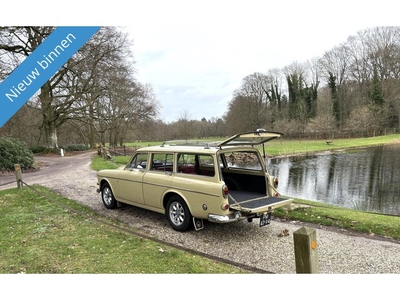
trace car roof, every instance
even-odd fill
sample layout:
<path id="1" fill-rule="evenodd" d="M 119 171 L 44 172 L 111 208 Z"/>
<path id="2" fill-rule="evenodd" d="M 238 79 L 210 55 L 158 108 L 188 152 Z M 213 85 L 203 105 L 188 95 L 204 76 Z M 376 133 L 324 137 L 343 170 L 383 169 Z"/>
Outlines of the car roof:
<path id="1" fill-rule="evenodd" d="M 194 152 L 211 153 L 215 153 L 220 148 L 213 148 L 215 147 L 209 148 L 202 147 L 196 146 L 198 147 L 188 146 L 180 146 L 163 144 L 158 146 L 154 146 L 144 147 L 137 150 L 138 151 L 145 152 L 143 151 L 152 152 Z"/>
<path id="2" fill-rule="evenodd" d="M 196 146 L 188 145 L 174 145 L 164 144 L 157 146 L 150 146 L 137 149 L 137 152 L 179 152 L 194 153 L 198 153 L 213 154 L 217 152 L 234 151 L 256 150 L 256 148 L 247 146 L 228 146 L 222 147 L 218 146 L 202 145 L 197 144 Z"/>

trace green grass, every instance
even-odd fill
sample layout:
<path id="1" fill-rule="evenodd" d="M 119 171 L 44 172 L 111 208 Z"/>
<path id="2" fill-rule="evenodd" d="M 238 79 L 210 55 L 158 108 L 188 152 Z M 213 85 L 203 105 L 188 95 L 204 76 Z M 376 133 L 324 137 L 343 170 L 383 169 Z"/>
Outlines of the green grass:
<path id="1" fill-rule="evenodd" d="M 170 247 L 112 227 L 95 221 L 96 215 L 89 209 L 79 204 L 75 201 L 63 198 L 43 187 L 33 186 L 41 193 L 39 194 L 25 186 L 22 190 L 10 189 L 0 192 L 0 232 L 1 240 L 0 249 L 1 253 L 0 268 L 0 273 L 5 274 L 25 273 L 32 274 L 100 274 L 159 274 L 214 273 L 218 274 L 247 273 L 243 270 Z M 115 221 L 103 219 L 102 220 L 110 223 Z"/>
<path id="2" fill-rule="evenodd" d="M 278 156 L 302 154 L 307 154 L 326 151 L 335 151 L 347 149 L 355 149 L 365 147 L 375 146 L 394 143 L 400 143 L 400 134 L 394 134 L 390 135 L 380 136 L 375 137 L 346 139 L 333 139 L 331 144 L 327 145 L 326 140 L 288 140 L 284 138 L 270 141 L 265 144 L 266 152 L 268 156 Z M 260 151 L 263 148 L 259 147 Z"/>
<path id="3" fill-rule="evenodd" d="M 274 212 L 274 216 L 282 218 L 288 221 L 294 220 L 327 226 L 329 226 L 378 236 L 400 240 L 400 216 L 391 216 L 338 207 L 333 205 L 298 199 L 294 199 L 294 205 L 295 209 L 291 210 L 282 208 L 278 209 Z"/>
<path id="4" fill-rule="evenodd" d="M 117 156 L 111 159 L 112 160 L 107 160 L 99 156 L 94 156 L 92 159 L 91 164 L 91 168 L 94 170 L 98 171 L 104 169 L 116 169 L 121 166 L 127 164 L 130 158 L 129 156 Z"/>

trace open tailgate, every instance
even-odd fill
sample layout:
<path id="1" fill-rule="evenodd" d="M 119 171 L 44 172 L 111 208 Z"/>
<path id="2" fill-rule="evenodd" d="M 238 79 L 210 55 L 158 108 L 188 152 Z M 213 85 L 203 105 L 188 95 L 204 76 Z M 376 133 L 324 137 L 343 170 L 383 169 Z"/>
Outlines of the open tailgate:
<path id="1" fill-rule="evenodd" d="M 244 191 L 230 191 L 229 198 L 229 204 L 231 209 L 239 211 L 246 213 L 265 213 L 270 212 L 279 207 L 287 205 L 293 202 L 293 199 L 289 198 L 277 197 L 271 197 L 261 193 L 257 193 Z"/>

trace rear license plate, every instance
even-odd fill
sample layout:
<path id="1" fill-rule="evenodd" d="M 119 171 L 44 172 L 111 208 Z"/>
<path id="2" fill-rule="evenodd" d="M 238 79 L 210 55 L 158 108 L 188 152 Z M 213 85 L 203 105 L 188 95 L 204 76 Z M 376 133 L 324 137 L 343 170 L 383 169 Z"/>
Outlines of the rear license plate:
<path id="1" fill-rule="evenodd" d="M 260 222 L 259 226 L 262 227 L 267 225 L 270 224 L 271 218 L 271 213 L 266 213 L 268 214 L 263 214 L 260 218 Z"/>

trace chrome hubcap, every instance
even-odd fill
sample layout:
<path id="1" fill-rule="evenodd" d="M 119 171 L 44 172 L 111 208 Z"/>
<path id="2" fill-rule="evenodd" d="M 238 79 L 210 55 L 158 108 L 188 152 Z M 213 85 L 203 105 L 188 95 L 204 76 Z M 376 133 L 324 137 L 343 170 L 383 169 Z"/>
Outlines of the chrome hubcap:
<path id="1" fill-rule="evenodd" d="M 107 187 L 105 189 L 104 187 L 103 194 L 103 199 L 106 204 L 109 205 L 112 203 L 112 196 L 111 189 Z"/>
<path id="2" fill-rule="evenodd" d="M 179 226 L 184 222 L 185 216 L 184 209 L 182 205 L 178 202 L 174 201 L 170 206 L 169 212 L 170 218 L 174 225 Z"/>

